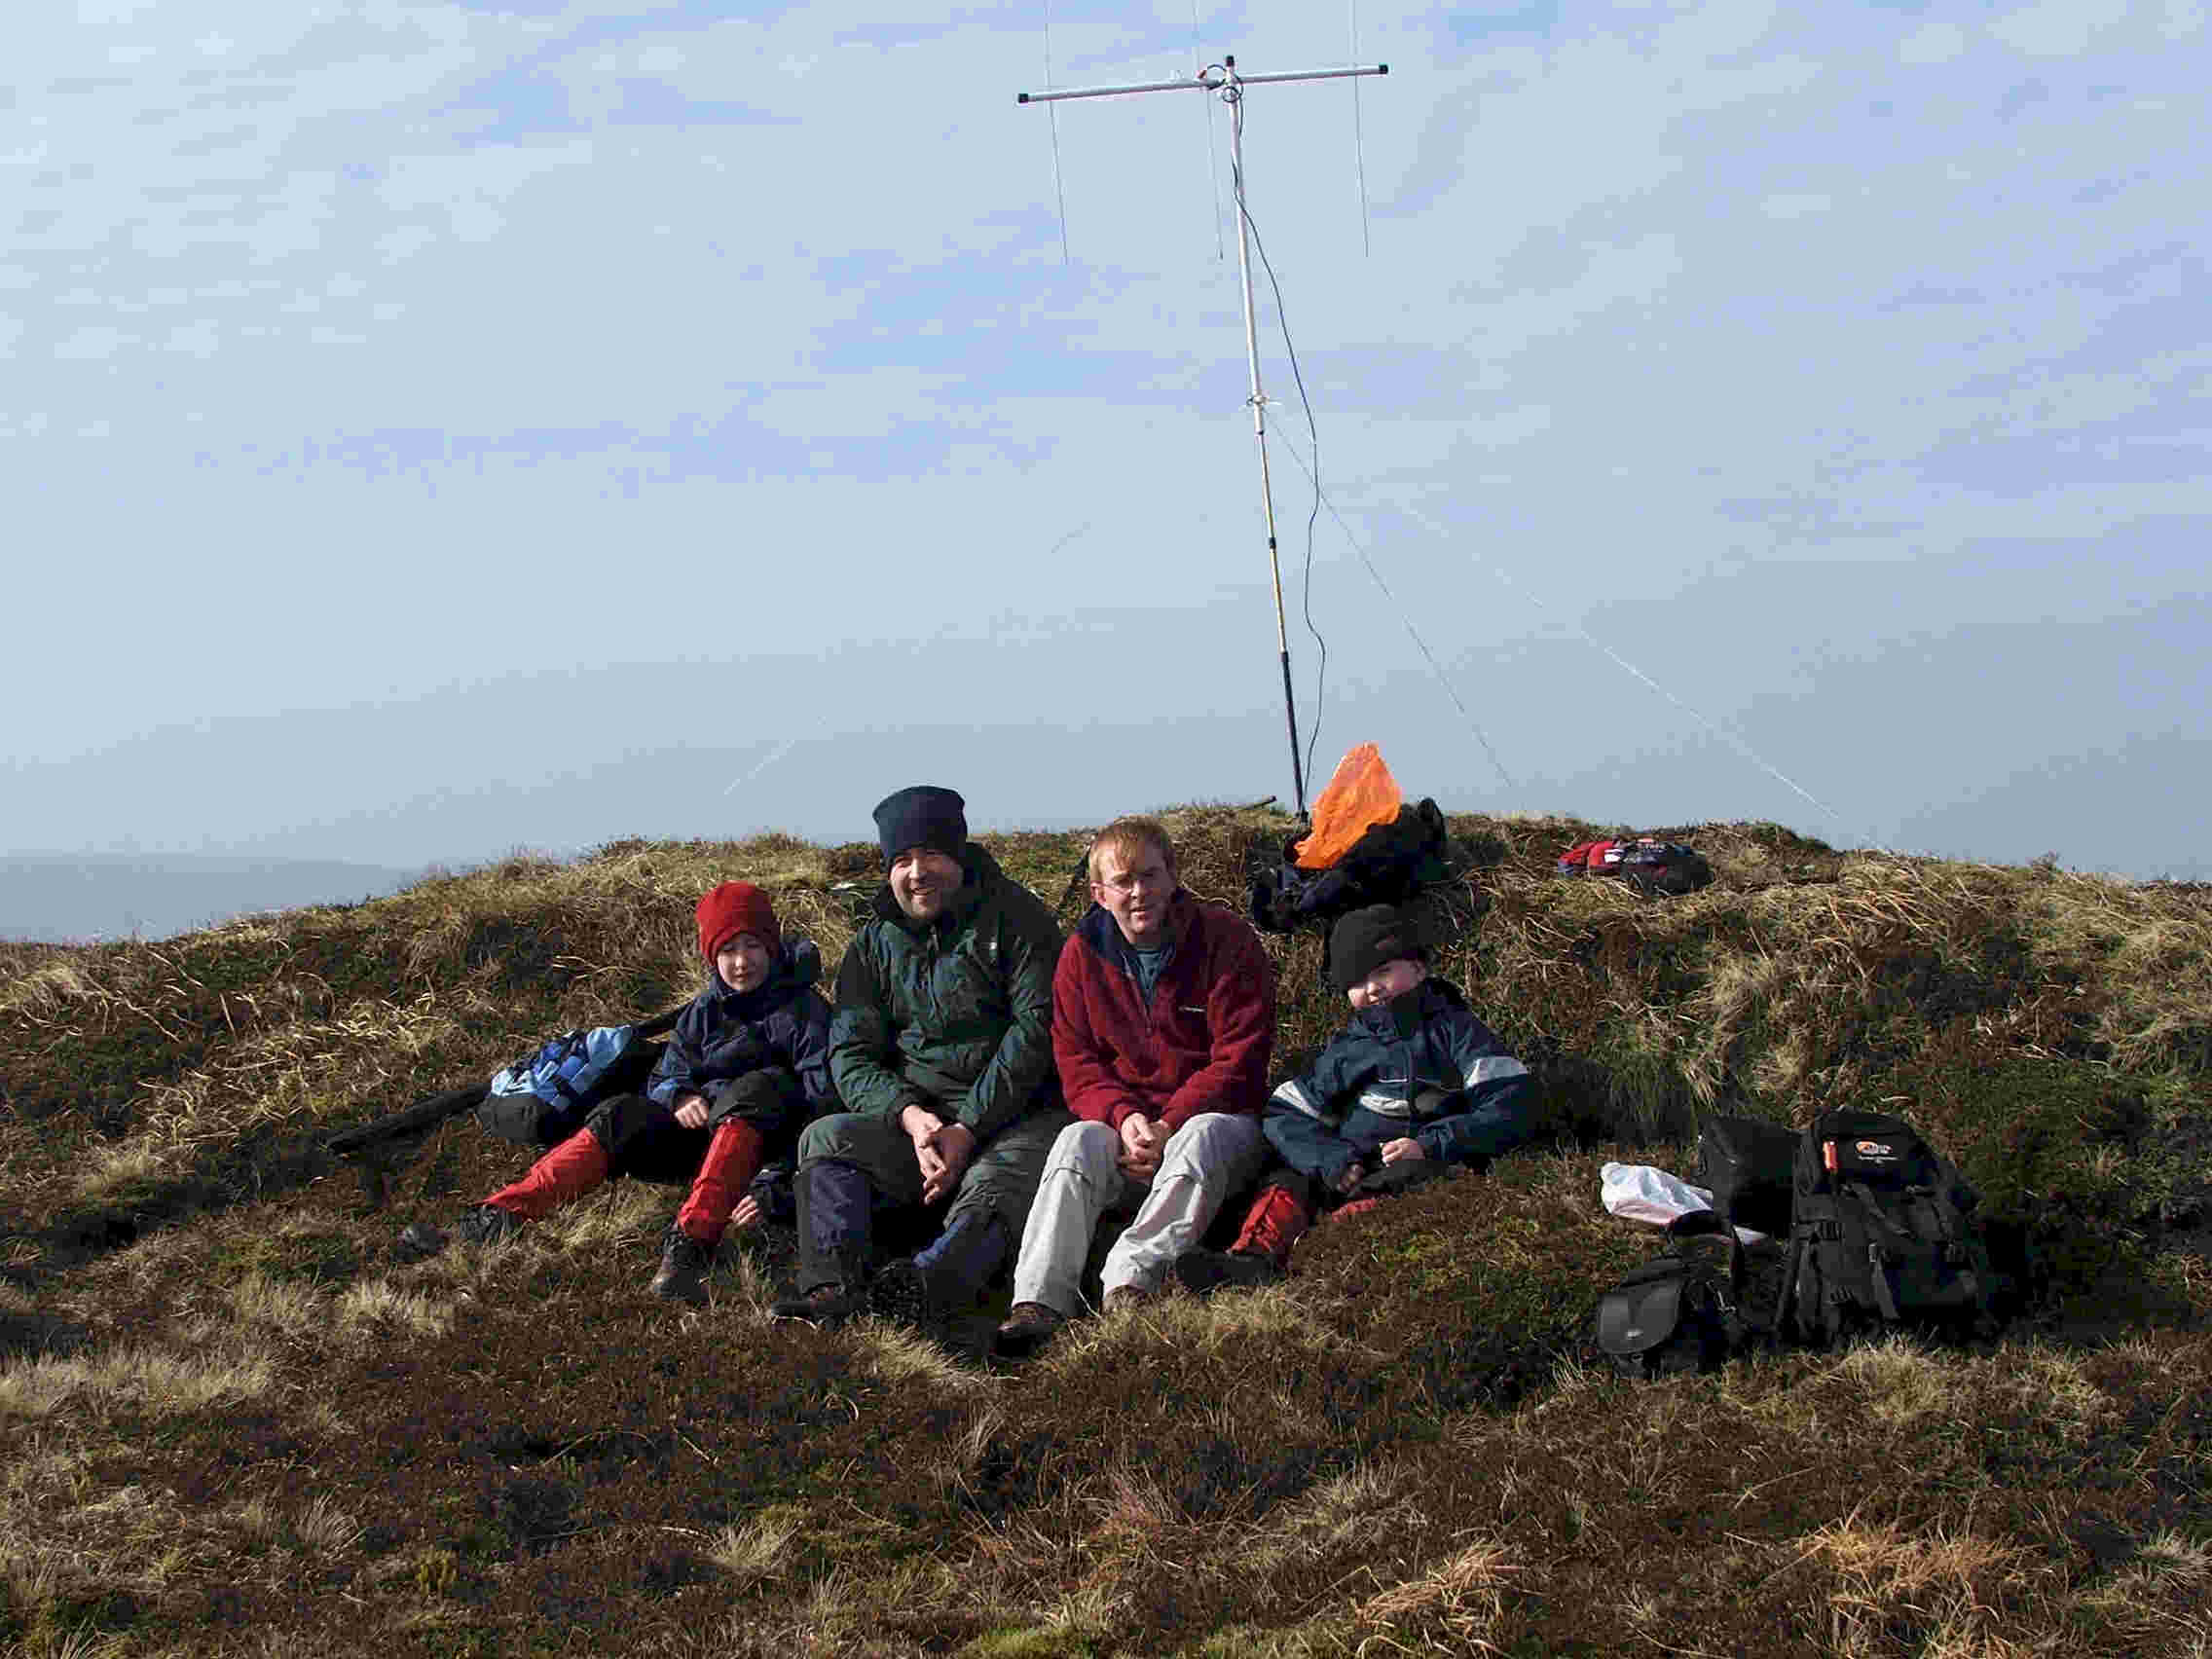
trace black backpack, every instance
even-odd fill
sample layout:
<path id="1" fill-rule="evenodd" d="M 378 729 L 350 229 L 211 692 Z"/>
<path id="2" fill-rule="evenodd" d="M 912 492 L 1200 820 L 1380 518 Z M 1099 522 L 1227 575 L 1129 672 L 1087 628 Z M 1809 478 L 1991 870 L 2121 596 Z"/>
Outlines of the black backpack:
<path id="1" fill-rule="evenodd" d="M 1667 1227 L 1671 1248 L 1635 1269 L 1600 1299 L 1595 1315 L 1597 1345 L 1618 1374 L 1638 1382 L 1715 1371 L 1751 1335 L 1741 1312 L 1742 1265 L 1732 1233 L 1712 1210 L 1686 1213 Z"/>
<path id="2" fill-rule="evenodd" d="M 1711 1192 L 1713 1209 L 1730 1223 L 1787 1241 L 1791 1226 L 1794 1173 L 1801 1133 L 1788 1125 L 1757 1118 L 1709 1114 L 1700 1116 L 1695 1183 Z"/>
<path id="3" fill-rule="evenodd" d="M 1821 1113 L 1800 1138 L 1794 1173 L 1789 1252 L 1775 1321 L 1803 1341 L 1822 1344 L 1875 1331 L 1910 1328 L 1957 1335 L 1993 1333 L 1998 1323 L 1992 1305 L 1998 1287 L 1985 1243 L 1972 1214 L 1978 1199 L 1955 1166 L 1936 1153 L 1909 1124 L 1895 1115 L 1845 1108 Z"/>
<path id="4" fill-rule="evenodd" d="M 1447 830 L 1442 812 L 1430 797 L 1416 804 L 1402 806 L 1395 820 L 1370 828 L 1330 868 L 1309 871 L 1297 866 L 1295 849 L 1304 831 L 1283 843 L 1280 865 L 1256 870 L 1249 883 L 1249 908 L 1254 925 L 1263 932 L 1289 933 L 1304 923 L 1317 925 L 1325 936 L 1331 922 L 1351 910 L 1375 904 L 1402 904 L 1423 887 L 1445 879 L 1449 873 Z"/>

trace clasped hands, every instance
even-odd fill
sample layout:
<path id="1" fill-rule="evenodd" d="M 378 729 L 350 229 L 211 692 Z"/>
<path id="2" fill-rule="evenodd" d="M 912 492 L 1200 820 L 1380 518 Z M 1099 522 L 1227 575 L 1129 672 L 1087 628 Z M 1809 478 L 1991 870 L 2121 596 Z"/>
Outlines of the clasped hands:
<path id="1" fill-rule="evenodd" d="M 1118 1167 L 1126 1178 L 1140 1184 L 1149 1184 L 1159 1171 L 1167 1135 L 1165 1128 L 1139 1112 L 1131 1112 L 1124 1119 L 1120 1128 L 1121 1148 L 1117 1158 Z"/>
<path id="2" fill-rule="evenodd" d="M 972 1129 L 957 1121 L 948 1123 L 924 1107 L 909 1105 L 903 1110 L 899 1122 L 912 1142 L 922 1177 L 922 1196 L 924 1203 L 935 1203 L 949 1194 L 958 1184 L 974 1155 L 977 1141 Z"/>

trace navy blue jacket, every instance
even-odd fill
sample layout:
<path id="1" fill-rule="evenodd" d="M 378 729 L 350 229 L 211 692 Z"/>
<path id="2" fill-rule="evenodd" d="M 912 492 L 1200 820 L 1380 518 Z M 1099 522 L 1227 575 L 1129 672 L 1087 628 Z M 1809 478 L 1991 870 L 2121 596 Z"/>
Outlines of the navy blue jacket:
<path id="1" fill-rule="evenodd" d="M 697 1092 L 707 1098 L 713 1124 L 739 1116 L 756 1124 L 772 1146 L 819 1115 L 837 1109 L 829 1068 L 830 1007 L 814 986 L 822 972 L 818 948 L 811 940 L 799 940 L 781 946 L 764 984 L 745 994 L 728 989 L 710 964 L 705 987 L 682 1012 L 647 1086 L 647 1097 L 670 1108 L 684 1094 Z"/>
<path id="2" fill-rule="evenodd" d="M 1277 1087 L 1266 1105 L 1263 1131 L 1286 1163 L 1333 1189 L 1355 1161 L 1374 1170 L 1384 1143 L 1408 1136 L 1419 1142 L 1427 1158 L 1451 1164 L 1493 1157 L 1527 1138 L 1530 1082 L 1527 1069 L 1471 1011 L 1455 985 L 1432 976 L 1393 1002 L 1359 1010 L 1302 1075 Z"/>

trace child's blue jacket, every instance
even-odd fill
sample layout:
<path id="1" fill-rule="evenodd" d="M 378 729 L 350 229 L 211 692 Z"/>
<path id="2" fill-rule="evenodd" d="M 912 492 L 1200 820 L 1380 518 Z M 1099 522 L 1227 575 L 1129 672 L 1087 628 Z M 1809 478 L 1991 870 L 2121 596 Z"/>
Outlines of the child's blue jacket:
<path id="1" fill-rule="evenodd" d="M 1390 1003 L 1358 1011 L 1303 1074 L 1278 1086 L 1268 1101 L 1262 1124 L 1268 1138 L 1286 1163 L 1333 1188 L 1354 1161 L 1375 1168 L 1380 1148 L 1388 1141 L 1410 1136 L 1419 1142 L 1428 1158 L 1452 1164 L 1494 1157 L 1527 1138 L 1531 1081 L 1526 1067 L 1473 1013 L 1456 986 L 1433 976 Z"/>

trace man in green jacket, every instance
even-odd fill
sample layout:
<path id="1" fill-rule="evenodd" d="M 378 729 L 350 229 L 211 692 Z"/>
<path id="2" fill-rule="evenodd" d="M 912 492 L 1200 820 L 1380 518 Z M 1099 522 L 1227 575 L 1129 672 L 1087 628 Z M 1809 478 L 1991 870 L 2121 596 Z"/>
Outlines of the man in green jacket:
<path id="1" fill-rule="evenodd" d="M 976 1300 L 1018 1241 L 1051 1146 L 1070 1118 L 1062 1105 L 1051 1041 L 1053 974 L 1062 937 L 1049 909 L 968 838 L 963 798 L 951 790 L 920 785 L 889 795 L 873 811 L 888 878 L 843 958 L 835 984 L 829 1062 L 845 1112 L 815 1121 L 801 1138 L 796 1191 L 801 1255 L 795 1295 L 773 1306 L 775 1314 L 832 1325 L 865 1310 L 930 1328 Z M 868 1276 L 876 1212 L 942 1208 L 942 1231 L 928 1247 Z"/>

